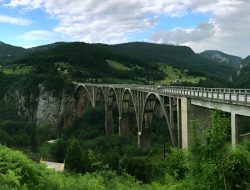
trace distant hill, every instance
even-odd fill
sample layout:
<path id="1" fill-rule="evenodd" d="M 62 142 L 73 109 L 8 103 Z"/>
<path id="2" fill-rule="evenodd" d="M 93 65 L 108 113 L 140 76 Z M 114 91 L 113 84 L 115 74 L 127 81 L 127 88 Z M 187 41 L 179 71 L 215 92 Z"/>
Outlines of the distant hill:
<path id="1" fill-rule="evenodd" d="M 234 84 L 235 82 L 234 86 L 236 87 L 243 88 L 250 88 L 250 56 L 247 56 L 246 58 L 241 61 L 241 65 L 242 67 L 235 77 L 234 78 Z"/>
<path id="2" fill-rule="evenodd" d="M 234 79 L 234 86 L 238 88 L 246 88 L 250 89 L 250 64 L 246 65 L 240 69 L 240 72 L 239 70 L 238 74 Z"/>
<path id="3" fill-rule="evenodd" d="M 211 77 L 216 76 L 227 78 L 232 74 L 233 70 L 232 68 L 225 64 L 218 64 L 212 60 L 205 59 L 195 54 L 193 50 L 189 47 L 185 46 L 175 46 L 171 45 L 159 44 L 139 42 L 132 42 L 134 43 L 128 43 L 115 45 L 112 46 L 129 54 L 137 57 L 149 62 L 158 62 L 162 63 L 179 68 L 183 69 L 187 69 L 194 73 L 200 74 L 198 73 L 204 74 Z"/>
<path id="4" fill-rule="evenodd" d="M 248 56 L 244 59 L 241 61 L 241 65 L 244 66 L 250 65 L 250 55 Z"/>
<path id="5" fill-rule="evenodd" d="M 209 59 L 216 62 L 223 64 L 226 64 L 233 67 L 240 68 L 240 66 L 242 59 L 241 57 L 231 55 L 215 50 L 207 50 L 203 52 L 198 54 L 199 55 L 204 58 Z"/>
<path id="6" fill-rule="evenodd" d="M 28 50 L 25 49 L 21 47 L 18 47 L 3 43 L 4 42 L 0 42 L 0 64 L 12 62 L 13 61 L 23 57 L 28 54 Z"/>
<path id="7" fill-rule="evenodd" d="M 39 69 L 40 72 L 51 72 L 51 69 L 57 69 L 67 71 L 71 76 L 74 80 L 79 79 L 83 80 L 87 79 L 100 80 L 107 82 L 122 82 L 119 80 L 123 80 L 123 82 L 131 82 L 125 80 L 140 81 L 143 83 L 146 81 L 152 80 L 152 81 L 164 78 L 164 73 L 158 70 L 158 66 L 151 66 L 151 64 L 143 60 L 125 53 L 121 51 L 116 51 L 109 47 L 111 46 L 100 46 L 95 44 L 91 44 L 80 42 L 73 42 L 71 43 L 61 42 L 36 48 L 32 48 L 33 53 L 31 53 L 24 57 L 12 63 L 18 65 L 26 65 L 33 66 Z M 128 68 L 127 70 L 121 69 L 117 69 L 117 67 L 114 67 L 114 63 L 123 67 Z"/>
<path id="8" fill-rule="evenodd" d="M 28 50 L 34 52 L 17 62 L 28 63 L 49 62 L 53 61 L 56 62 L 61 61 L 80 66 L 90 70 L 94 69 L 95 71 L 103 69 L 106 71 L 109 67 L 106 62 L 108 60 L 113 60 L 121 62 L 127 66 L 132 67 L 141 66 L 149 69 L 149 65 L 158 63 L 165 64 L 175 67 L 182 70 L 187 70 L 193 75 L 204 75 L 214 77 L 214 76 L 227 79 L 231 76 L 234 71 L 234 69 L 225 64 L 218 65 L 216 62 L 203 58 L 195 54 L 192 49 L 186 46 L 175 46 L 171 45 L 137 42 L 114 45 L 100 44 L 90 44 L 77 42 L 67 43 L 61 42 L 30 49 Z"/>
<path id="9" fill-rule="evenodd" d="M 11 46 L 22 52 L 19 57 L 9 62 L 17 68 L 20 68 L 17 70 L 5 69 L 4 73 L 28 73 L 32 66 L 37 68 L 42 72 L 50 72 L 52 68 L 69 72 L 73 80 L 79 79 L 86 80 L 92 79 L 104 82 L 144 82 L 162 81 L 175 76 L 179 79 L 185 80 L 189 76 L 204 78 L 208 77 L 214 80 L 220 79 L 223 80 L 227 80 L 234 74 L 235 70 L 233 67 L 226 64 L 219 64 L 212 60 L 206 59 L 194 53 L 194 52 L 190 47 L 138 42 L 113 45 L 101 44 L 92 44 L 80 42 L 58 42 L 56 43 L 40 46 L 27 49 Z"/>
<path id="10" fill-rule="evenodd" d="M 26 49 L 28 50 L 26 51 L 29 51 L 31 53 L 39 51 L 47 50 L 55 47 L 61 45 L 65 44 L 65 42 L 57 42 L 55 43 L 54 43 L 46 45 L 38 46 Z"/>

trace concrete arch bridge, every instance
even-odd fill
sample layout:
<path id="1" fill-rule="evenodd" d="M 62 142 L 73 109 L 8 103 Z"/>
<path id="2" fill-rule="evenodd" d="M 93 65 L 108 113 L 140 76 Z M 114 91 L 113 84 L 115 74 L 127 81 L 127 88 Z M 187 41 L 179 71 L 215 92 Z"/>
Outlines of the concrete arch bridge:
<path id="1" fill-rule="evenodd" d="M 129 119 L 128 114 L 129 110 L 133 109 L 135 113 L 139 147 L 146 147 L 150 145 L 150 139 L 151 127 L 153 115 L 156 110 L 156 104 L 161 108 L 156 111 L 163 115 L 166 121 L 169 132 L 172 145 L 182 148 L 187 148 L 189 143 L 190 129 L 190 120 L 194 117 L 203 126 L 205 126 L 210 114 L 210 109 L 218 110 L 229 113 L 231 116 L 231 141 L 233 146 L 238 143 L 240 138 L 245 138 L 246 136 L 250 136 L 250 133 L 243 134 L 239 134 L 239 127 L 238 123 L 239 117 L 243 116 L 250 117 L 250 89 L 203 88 L 197 87 L 183 87 L 169 86 L 165 87 L 161 86 L 124 84 L 98 84 L 80 83 L 74 82 L 75 88 L 75 92 L 78 97 L 78 109 L 81 110 L 79 106 L 83 108 L 88 100 L 94 108 L 98 101 L 102 100 L 102 102 L 105 107 L 105 132 L 108 134 L 113 133 L 114 130 L 112 109 L 115 103 L 118 107 L 119 121 L 119 135 L 126 135 L 129 131 Z"/>

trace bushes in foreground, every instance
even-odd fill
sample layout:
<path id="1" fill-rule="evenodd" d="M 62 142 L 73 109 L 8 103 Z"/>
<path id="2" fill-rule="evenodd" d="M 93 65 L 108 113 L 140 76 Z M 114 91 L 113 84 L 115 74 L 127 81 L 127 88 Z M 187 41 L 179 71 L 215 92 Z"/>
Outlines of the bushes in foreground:
<path id="1" fill-rule="evenodd" d="M 191 147 L 187 150 L 177 149 L 173 148 L 162 163 L 158 162 L 155 157 L 142 151 L 137 156 L 133 150 L 127 150 L 123 158 L 118 156 L 123 153 L 125 147 L 120 145 L 127 143 L 122 138 L 109 136 L 108 140 L 102 137 L 87 141 L 86 144 L 81 144 L 76 139 L 72 140 L 68 148 L 66 156 L 66 166 L 67 172 L 63 173 L 57 173 L 33 162 L 29 160 L 22 153 L 0 146 L 0 189 L 119 189 L 148 189 L 152 190 L 156 189 L 189 190 L 204 190 L 209 189 L 214 190 L 227 189 L 225 190 L 250 189 L 250 140 L 233 149 L 227 141 L 229 127 L 229 122 L 227 118 L 216 111 L 212 115 L 209 127 L 206 132 L 203 140 L 202 140 L 196 125 L 193 125 L 193 131 Z M 118 175 L 107 168 L 109 168 L 104 161 L 109 158 L 113 158 L 120 162 L 114 162 L 114 166 L 118 167 Z M 123 172 L 127 172 L 148 184 L 140 182 L 133 177 Z M 108 149 L 110 154 L 104 154 Z M 83 175 L 77 172 L 85 173 Z M 161 175 L 161 178 L 156 177 Z M 97 149 L 94 149 L 95 145 Z"/>
<path id="2" fill-rule="evenodd" d="M 117 176 L 114 172 L 107 170 L 100 171 L 95 173 L 86 173 L 85 175 L 65 173 L 58 173 L 46 168 L 44 165 L 38 164 L 30 160 L 24 155 L 18 151 L 14 151 L 6 147 L 0 146 L 0 190 L 9 189 L 19 189 L 23 190 L 30 189 L 45 190 L 43 189 L 52 190 L 69 190 L 73 189 L 86 190 L 86 189 L 91 190 L 119 189 L 127 190 L 132 189 L 136 190 L 143 189 L 158 189 L 159 183 L 154 187 L 150 185 L 144 185 L 139 182 L 132 177 L 126 174 L 119 176 Z"/>

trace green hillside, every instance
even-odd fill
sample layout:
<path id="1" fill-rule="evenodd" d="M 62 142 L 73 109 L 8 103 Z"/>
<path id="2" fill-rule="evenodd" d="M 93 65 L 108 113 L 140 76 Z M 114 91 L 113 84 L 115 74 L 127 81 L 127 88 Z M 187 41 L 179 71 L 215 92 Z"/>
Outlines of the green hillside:
<path id="1" fill-rule="evenodd" d="M 79 42 L 66 43 L 65 41 L 56 43 L 32 48 L 26 50 L 22 49 L 25 53 L 18 59 L 15 59 L 8 63 L 0 67 L 0 71 L 7 75 L 23 75 L 18 82 L 33 83 L 32 86 L 42 83 L 47 83 L 43 81 L 53 81 L 54 76 L 61 80 L 107 83 L 127 83 L 150 84 L 162 84 L 167 85 L 172 84 L 208 86 L 220 87 L 229 86 L 227 81 L 236 72 L 234 68 L 225 64 L 219 64 L 211 60 L 203 58 L 195 54 L 191 48 L 184 46 L 177 46 L 161 44 L 145 43 L 139 43 L 137 42 L 114 45 L 100 44 L 91 44 Z"/>
<path id="2" fill-rule="evenodd" d="M 241 65 L 246 66 L 250 64 L 250 56 L 247 56 L 246 58 L 241 61 Z"/>
<path id="3" fill-rule="evenodd" d="M 187 75 L 201 78 L 212 77 L 228 80 L 233 73 L 235 72 L 233 68 L 225 64 L 219 64 L 210 60 L 202 58 L 194 53 L 191 48 L 183 46 L 177 46 L 160 44 L 144 43 L 129 43 L 116 45 L 96 44 L 90 44 L 77 42 L 69 43 L 61 42 L 44 46 L 28 49 L 30 53 L 24 57 L 12 63 L 12 65 L 26 65 L 38 67 L 43 70 L 48 66 L 44 65 L 59 65 L 56 63 L 64 63 L 65 67 L 55 68 L 67 70 L 71 77 L 75 79 L 90 80 L 95 79 L 104 82 L 128 82 L 145 83 L 166 80 L 168 73 L 167 73 L 161 69 L 162 64 L 170 66 L 174 69 L 178 69 L 181 73 L 185 73 Z M 184 75 L 179 77 L 186 79 Z"/>
<path id="4" fill-rule="evenodd" d="M 8 63 L 18 59 L 28 54 L 28 50 L 25 49 L 21 47 L 18 47 L 3 43 L 4 42 L 0 42 L 0 65 L 5 64 L 3 63 Z"/>
<path id="5" fill-rule="evenodd" d="M 242 66 L 240 70 L 238 71 L 237 76 L 236 74 L 233 78 L 233 83 L 234 87 L 239 88 L 250 88 L 250 56 L 247 56 L 246 58 L 241 61 L 241 66 Z"/>
<path id="6" fill-rule="evenodd" d="M 199 55 L 202 57 L 207 59 L 212 60 L 220 64 L 225 64 L 229 66 L 231 66 L 235 68 L 240 68 L 240 64 L 242 60 L 242 58 L 240 57 L 227 54 L 220 51 L 214 50 L 207 50 L 203 52 L 198 54 Z"/>
<path id="7" fill-rule="evenodd" d="M 142 59 L 148 62 L 157 63 L 163 63 L 181 69 L 188 69 L 192 75 L 204 75 L 214 77 L 218 77 L 222 78 L 227 79 L 231 76 L 233 72 L 232 68 L 225 64 L 219 64 L 219 65 L 215 62 L 211 60 L 205 59 L 195 54 L 191 48 L 184 46 L 177 46 L 161 44 L 146 43 L 138 42 L 133 42 L 135 43 L 130 43 L 115 45 L 112 47 L 121 50 L 134 56 Z"/>

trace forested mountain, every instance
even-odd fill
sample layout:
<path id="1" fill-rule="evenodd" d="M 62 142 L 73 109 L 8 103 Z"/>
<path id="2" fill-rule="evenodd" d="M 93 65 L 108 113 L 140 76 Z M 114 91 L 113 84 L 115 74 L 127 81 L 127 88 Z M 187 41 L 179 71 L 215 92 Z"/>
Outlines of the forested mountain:
<path id="1" fill-rule="evenodd" d="M 20 73 L 25 74 L 34 69 L 39 73 L 48 74 L 53 73 L 52 70 L 66 73 L 71 80 L 78 80 L 92 82 L 125 83 L 139 83 L 150 84 L 154 83 L 169 84 L 173 81 L 180 81 L 190 83 L 197 83 L 201 79 L 210 79 L 209 86 L 226 86 L 220 84 L 229 80 L 232 75 L 235 75 L 235 70 L 232 66 L 225 64 L 219 64 L 212 60 L 206 59 L 194 53 L 192 49 L 186 46 L 176 46 L 172 45 L 137 42 L 113 45 L 101 44 L 91 44 L 80 42 L 74 42 L 70 43 L 62 42 L 58 42 L 52 44 L 25 49 L 16 47 L 19 51 L 19 59 L 11 59 L 3 70 L 6 73 L 11 74 Z M 9 48 L 14 46 L 7 45 Z M 200 84 L 205 86 L 205 83 Z"/>
<path id="2" fill-rule="evenodd" d="M 27 49 L 27 52 L 28 50 L 30 54 L 31 53 L 39 51 L 47 50 L 60 45 L 64 44 L 64 42 L 55 42 L 57 43 L 47 44 L 49 45 L 44 45 L 33 47 Z"/>
<path id="3" fill-rule="evenodd" d="M 133 43 L 129 43 L 114 45 L 115 48 L 125 51 L 131 55 L 139 57 L 144 60 L 150 62 L 158 62 L 173 66 L 178 68 L 187 69 L 194 73 L 193 74 L 197 73 L 201 73 L 210 76 L 214 76 L 218 77 L 227 78 L 232 74 L 233 70 L 226 65 L 219 65 L 215 62 L 210 60 L 205 59 L 195 54 L 191 48 L 186 46 L 177 46 L 162 44 L 158 44 L 139 42 L 135 42 Z"/>
<path id="4" fill-rule="evenodd" d="M 240 64 L 242 60 L 242 58 L 240 57 L 227 54 L 220 51 L 214 50 L 207 50 L 203 52 L 198 54 L 199 55 L 204 58 L 212 60 L 219 63 L 228 65 L 236 68 L 240 68 Z"/>
<path id="5" fill-rule="evenodd" d="M 85 70 L 84 74 L 85 76 L 90 75 L 94 78 L 100 78 L 104 77 L 108 74 L 120 78 L 130 78 L 130 74 L 140 77 L 152 76 L 154 78 L 164 78 L 159 70 L 157 64 L 165 64 L 179 69 L 193 75 L 215 77 L 221 78 L 226 80 L 233 74 L 234 70 L 233 68 L 225 64 L 218 64 L 215 62 L 201 57 L 195 54 L 191 48 L 184 46 L 177 46 L 160 44 L 146 43 L 130 43 L 114 45 L 98 44 L 90 44 L 77 42 L 71 43 L 64 43 L 62 42 L 29 49 L 30 54 L 15 62 L 15 64 L 23 64 L 34 65 L 43 63 L 46 64 L 48 63 L 63 62 L 75 67 Z M 107 60 L 118 62 L 129 69 L 117 71 L 111 68 L 109 64 L 107 64 Z"/>
<path id="6" fill-rule="evenodd" d="M 250 65 L 250 55 L 248 56 L 244 59 L 241 61 L 241 65 L 244 66 Z"/>
<path id="7" fill-rule="evenodd" d="M 28 52 L 29 51 L 21 47 L 18 47 L 3 43 L 4 42 L 0 42 L 0 64 L 7 63 L 5 62 L 10 62 L 18 59 L 26 55 L 27 55 Z"/>

